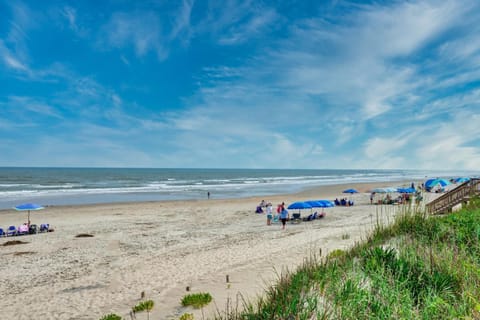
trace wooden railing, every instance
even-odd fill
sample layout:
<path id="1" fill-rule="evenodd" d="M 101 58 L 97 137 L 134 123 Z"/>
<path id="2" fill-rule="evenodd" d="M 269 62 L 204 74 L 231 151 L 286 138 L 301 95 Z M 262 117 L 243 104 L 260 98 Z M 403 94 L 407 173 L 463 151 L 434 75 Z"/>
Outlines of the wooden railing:
<path id="1" fill-rule="evenodd" d="M 480 179 L 474 178 L 449 191 L 426 205 L 427 212 L 433 214 L 437 214 L 451 212 L 453 207 L 461 203 L 467 202 L 470 197 L 476 195 L 480 195 Z"/>

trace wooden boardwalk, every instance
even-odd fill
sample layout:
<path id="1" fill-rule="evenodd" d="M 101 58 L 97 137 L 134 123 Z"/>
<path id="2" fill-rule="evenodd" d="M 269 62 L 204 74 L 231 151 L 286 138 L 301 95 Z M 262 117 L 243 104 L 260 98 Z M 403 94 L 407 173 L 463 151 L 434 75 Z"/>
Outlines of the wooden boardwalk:
<path id="1" fill-rule="evenodd" d="M 480 178 L 475 178 L 468 181 L 449 191 L 432 201 L 426 204 L 426 209 L 428 213 L 433 214 L 440 214 L 452 212 L 453 207 L 457 206 L 459 204 L 464 204 L 468 202 L 471 197 L 478 196 L 480 195 Z"/>

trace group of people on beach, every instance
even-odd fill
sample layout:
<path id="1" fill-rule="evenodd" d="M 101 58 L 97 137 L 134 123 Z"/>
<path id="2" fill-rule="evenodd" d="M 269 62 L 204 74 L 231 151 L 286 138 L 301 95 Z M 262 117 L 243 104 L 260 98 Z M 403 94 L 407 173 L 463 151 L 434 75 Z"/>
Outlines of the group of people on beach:
<path id="1" fill-rule="evenodd" d="M 289 218 L 289 213 L 287 209 L 285 207 L 285 203 L 283 202 L 277 206 L 276 212 L 275 216 L 274 216 L 272 203 L 268 202 L 268 203 L 263 200 L 262 200 L 258 207 L 257 205 L 256 213 L 263 213 L 263 209 L 264 210 L 266 211 L 267 221 L 267 225 L 271 225 L 273 220 L 274 221 L 281 221 L 282 225 L 282 229 L 286 229 L 286 222 Z"/>
<path id="2" fill-rule="evenodd" d="M 334 201 L 334 204 L 337 206 L 353 206 L 354 204 L 353 200 L 349 200 L 346 198 L 342 198 L 340 201 L 337 197 Z"/>

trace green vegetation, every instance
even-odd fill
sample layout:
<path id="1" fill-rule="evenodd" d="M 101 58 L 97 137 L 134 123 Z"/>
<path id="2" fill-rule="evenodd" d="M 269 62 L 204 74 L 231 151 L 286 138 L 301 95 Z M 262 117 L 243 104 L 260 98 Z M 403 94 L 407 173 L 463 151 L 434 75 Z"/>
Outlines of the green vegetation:
<path id="1" fill-rule="evenodd" d="M 194 318 L 193 314 L 189 313 L 186 313 L 182 315 L 179 319 L 180 320 L 193 320 Z"/>
<path id="2" fill-rule="evenodd" d="M 212 296 L 208 293 L 197 293 L 193 294 L 189 294 L 183 297 L 181 303 L 184 306 L 192 306 L 195 308 L 201 308 L 206 305 L 212 301 Z"/>
<path id="3" fill-rule="evenodd" d="M 112 313 L 113 314 L 110 314 L 106 315 L 99 319 L 102 320 L 122 320 L 122 317 Z"/>
<path id="4" fill-rule="evenodd" d="M 217 315 L 217 319 L 350 319 L 480 319 L 480 201 L 476 198 L 467 208 L 449 215 L 428 217 L 423 213 L 402 212 L 388 227 L 377 223 L 374 232 L 362 243 L 357 244 L 349 251 L 335 250 L 322 259 L 312 258 L 308 260 L 294 273 L 283 274 L 275 285 L 268 289 L 265 296 L 255 303 L 244 303 L 242 310 L 227 310 L 225 314 Z"/>
<path id="5" fill-rule="evenodd" d="M 212 296 L 208 293 L 194 293 L 196 294 L 191 294 L 187 295 L 182 298 L 181 303 L 184 306 L 192 306 L 195 308 L 201 308 L 202 314 L 202 319 L 204 318 L 203 307 L 208 304 L 212 301 Z"/>
<path id="6" fill-rule="evenodd" d="M 146 311 L 147 313 L 147 319 L 149 319 L 149 315 L 154 306 L 154 304 L 153 300 L 147 300 L 141 302 L 132 308 L 132 310 L 134 313 Z"/>

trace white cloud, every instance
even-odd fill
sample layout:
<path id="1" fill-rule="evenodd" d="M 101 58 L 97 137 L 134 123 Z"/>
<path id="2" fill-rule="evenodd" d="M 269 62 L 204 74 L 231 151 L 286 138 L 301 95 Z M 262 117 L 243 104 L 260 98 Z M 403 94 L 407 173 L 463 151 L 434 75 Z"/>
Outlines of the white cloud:
<path id="1" fill-rule="evenodd" d="M 278 15 L 273 9 L 267 9 L 256 12 L 244 22 L 237 25 L 230 26 L 228 31 L 226 35 L 220 36 L 219 43 L 225 45 L 235 45 L 246 41 L 261 34 L 266 29 L 270 28 L 274 22 L 278 19 Z"/>
<path id="2" fill-rule="evenodd" d="M 255 38 L 260 37 L 276 26 L 274 24 L 280 17 L 277 13 L 274 8 L 265 6 L 257 2 L 250 0 L 246 1 L 230 0 L 214 2 L 216 1 L 209 1 L 209 9 L 207 17 L 201 21 L 196 27 L 197 32 L 212 34 L 218 42 L 223 45 L 238 45 Z"/>
<path id="3" fill-rule="evenodd" d="M 357 36 L 354 43 L 357 48 L 367 51 L 373 51 L 375 55 L 386 57 L 405 56 L 411 54 L 425 45 L 438 34 L 449 27 L 451 23 L 457 19 L 469 7 L 456 1 L 445 1 L 440 4 L 435 1 L 418 1 L 416 2 L 400 2 L 391 7 L 367 6 L 365 11 L 357 17 L 353 27 L 360 28 L 358 32 L 353 29 L 347 29 L 347 33 L 352 33 Z M 351 41 L 354 38 L 349 37 Z"/>
<path id="4" fill-rule="evenodd" d="M 117 12 L 112 14 L 107 24 L 102 27 L 101 38 L 98 45 L 104 49 L 111 49 L 104 47 L 104 41 L 108 46 L 112 46 L 118 48 L 122 48 L 133 45 L 136 56 L 141 57 L 152 51 L 157 55 L 160 60 L 166 58 L 166 49 L 163 44 L 164 38 L 162 34 L 160 19 L 156 13 L 145 11 L 139 11 L 132 13 Z"/>
<path id="5" fill-rule="evenodd" d="M 194 4 L 194 0 L 183 0 L 177 14 L 175 15 L 175 19 L 173 23 L 172 29 L 169 35 L 170 39 L 176 39 L 181 35 L 183 36 L 182 41 L 188 41 L 191 36 L 191 27 L 190 23 L 192 8 Z"/>
<path id="6" fill-rule="evenodd" d="M 27 113 L 34 113 L 38 114 L 42 116 L 47 116 L 61 119 L 62 117 L 56 108 L 50 105 L 44 101 L 38 100 L 31 97 L 19 96 L 9 96 L 6 104 L 11 108 L 16 108 L 24 110 L 22 111 L 27 111 Z"/>
<path id="7" fill-rule="evenodd" d="M 76 21 L 76 11 L 74 8 L 67 6 L 65 6 L 61 12 L 63 15 L 67 20 L 69 24 L 69 26 L 74 32 L 78 32 L 79 30 L 79 28 Z"/>
<path id="8" fill-rule="evenodd" d="M 15 58 L 7 52 L 3 52 L 2 55 L 3 55 L 4 63 L 10 68 L 19 71 L 29 72 L 29 70 L 27 66 Z"/>
<path id="9" fill-rule="evenodd" d="M 466 111 L 458 110 L 452 116 L 450 120 L 431 127 L 422 135 L 418 137 L 418 145 L 415 156 L 419 159 L 419 163 L 422 168 L 460 168 L 468 170 L 478 170 L 480 167 L 480 150 L 478 146 L 480 141 L 480 128 L 478 124 L 480 120 L 480 115 L 473 110 Z"/>

